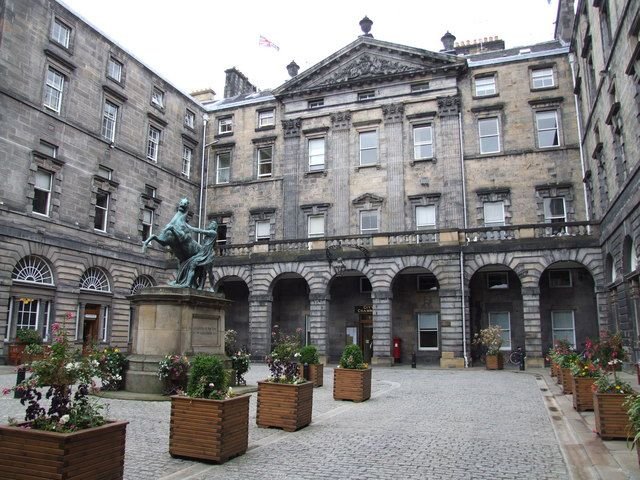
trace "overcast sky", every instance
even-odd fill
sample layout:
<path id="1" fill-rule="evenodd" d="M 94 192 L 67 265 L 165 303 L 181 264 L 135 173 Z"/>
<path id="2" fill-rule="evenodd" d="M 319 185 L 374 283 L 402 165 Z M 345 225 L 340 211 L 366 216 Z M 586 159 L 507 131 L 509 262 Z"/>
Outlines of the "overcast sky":
<path id="1" fill-rule="evenodd" d="M 259 89 L 274 88 L 289 79 L 285 66 L 294 59 L 303 71 L 352 42 L 362 33 L 358 23 L 366 15 L 374 22 L 371 32 L 377 39 L 434 51 L 443 48 L 439 38 L 448 30 L 456 36 L 458 42 L 496 35 L 505 41 L 507 47 L 521 46 L 553 39 L 558 0 L 321 0 L 317 1 L 283 0 L 62 0 L 68 7 L 178 88 L 187 93 L 204 88 L 214 88 L 217 98 L 222 98 L 224 87 L 224 69 L 236 66 Z M 261 34 L 280 48 L 279 50 L 258 45 Z"/>

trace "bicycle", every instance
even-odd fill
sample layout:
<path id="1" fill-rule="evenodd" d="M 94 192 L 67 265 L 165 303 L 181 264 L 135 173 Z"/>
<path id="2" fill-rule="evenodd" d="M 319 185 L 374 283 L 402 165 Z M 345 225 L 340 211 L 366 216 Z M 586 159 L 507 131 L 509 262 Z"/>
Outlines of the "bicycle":
<path id="1" fill-rule="evenodd" d="M 512 364 L 516 366 L 520 366 L 522 360 L 526 358 L 526 354 L 522 348 L 523 347 L 518 347 L 517 350 L 512 351 L 509 356 L 509 362 Z"/>

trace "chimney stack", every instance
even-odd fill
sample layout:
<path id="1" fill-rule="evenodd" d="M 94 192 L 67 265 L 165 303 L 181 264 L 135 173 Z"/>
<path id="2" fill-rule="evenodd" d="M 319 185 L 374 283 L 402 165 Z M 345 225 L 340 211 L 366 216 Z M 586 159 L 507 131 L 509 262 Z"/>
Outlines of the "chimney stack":
<path id="1" fill-rule="evenodd" d="M 225 70 L 226 78 L 224 92 L 224 98 L 230 98 L 247 93 L 252 93 L 257 91 L 256 87 L 250 83 L 247 77 L 234 67 Z"/>

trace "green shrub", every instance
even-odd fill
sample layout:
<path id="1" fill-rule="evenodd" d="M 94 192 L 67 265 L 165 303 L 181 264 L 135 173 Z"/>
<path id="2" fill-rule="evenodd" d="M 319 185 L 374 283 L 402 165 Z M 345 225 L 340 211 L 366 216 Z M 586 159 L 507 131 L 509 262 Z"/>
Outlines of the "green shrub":
<path id="1" fill-rule="evenodd" d="M 361 369 L 369 367 L 364 361 L 362 352 L 359 346 L 355 344 L 351 344 L 346 346 L 344 350 L 340 359 L 339 365 L 341 368 L 352 369 Z"/>
<path id="2" fill-rule="evenodd" d="M 191 361 L 191 367 L 189 371 L 189 378 L 187 388 L 187 395 L 196 398 L 223 399 L 226 397 L 228 390 L 228 378 L 222 360 L 215 355 L 198 354 Z"/>
<path id="3" fill-rule="evenodd" d="M 42 339 L 40 335 L 35 329 L 21 329 L 17 330 L 16 335 L 16 339 L 18 343 L 26 345 L 42 344 Z"/>
<path id="4" fill-rule="evenodd" d="M 316 347 L 312 345 L 303 346 L 300 350 L 300 363 L 309 365 L 316 364 L 320 364 L 319 360 Z"/>

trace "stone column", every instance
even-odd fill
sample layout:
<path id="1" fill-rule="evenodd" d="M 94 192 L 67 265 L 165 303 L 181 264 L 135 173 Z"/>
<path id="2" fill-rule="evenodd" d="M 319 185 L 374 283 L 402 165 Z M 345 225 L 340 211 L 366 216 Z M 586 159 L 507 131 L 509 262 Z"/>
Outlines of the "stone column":
<path id="1" fill-rule="evenodd" d="M 384 131 L 386 139 L 384 143 L 386 147 L 387 187 L 388 201 L 388 213 L 387 217 L 388 225 L 388 231 L 395 232 L 406 230 L 405 221 L 405 216 L 399 213 L 405 211 L 404 206 L 405 202 L 404 195 L 404 179 L 403 170 L 404 166 L 403 157 L 403 142 L 402 129 L 404 113 L 404 104 L 389 104 L 382 106 L 384 122 L 385 122 Z"/>
<path id="2" fill-rule="evenodd" d="M 249 299 L 249 346 L 251 355 L 255 358 L 261 359 L 271 351 L 271 328 L 272 306 L 272 297 L 269 295 L 251 295 Z"/>
<path id="3" fill-rule="evenodd" d="M 373 319 L 373 351 L 372 364 L 391 365 L 393 362 L 391 355 L 391 349 L 392 341 L 391 334 L 392 330 L 391 317 L 392 295 L 391 290 L 372 291 Z"/>
<path id="4" fill-rule="evenodd" d="M 599 330 L 608 330 L 609 326 L 609 310 L 608 297 L 609 293 L 605 290 L 596 290 L 596 299 Z"/>
<path id="5" fill-rule="evenodd" d="M 331 176 L 333 197 L 332 204 L 334 226 L 333 232 L 329 231 L 329 235 L 349 235 L 349 215 L 350 211 L 349 186 L 349 182 L 351 165 L 350 144 L 351 112 L 348 111 L 331 114 L 332 129 L 331 134 L 331 140 L 329 143 L 329 169 L 333 171 Z"/>
<path id="6" fill-rule="evenodd" d="M 527 357 L 527 366 L 532 367 L 544 367 L 544 352 L 542 352 L 541 324 L 540 311 L 540 291 L 539 287 L 524 287 L 522 290 L 523 314 L 523 319 L 525 338 L 525 349 Z"/>
<path id="7" fill-rule="evenodd" d="M 459 290 L 447 289 L 440 289 L 439 293 L 440 303 L 441 350 L 442 358 L 446 360 L 446 366 L 464 368 L 463 347 L 462 310 L 462 294 Z"/>
<path id="8" fill-rule="evenodd" d="M 298 201 L 300 180 L 299 175 L 300 153 L 300 130 L 302 121 L 301 118 L 282 120 L 282 124 L 284 135 L 284 147 L 282 169 L 283 167 L 283 213 L 284 239 L 292 239 L 299 238 L 298 233 L 298 222 L 300 215 Z"/>
<path id="9" fill-rule="evenodd" d="M 435 127 L 437 132 L 435 157 L 444 177 L 447 181 L 447 187 L 442 193 L 438 220 L 440 228 L 463 228 L 462 195 L 466 193 L 462 191 L 462 176 L 461 163 L 459 114 L 460 99 L 456 96 L 438 98 L 438 113 L 439 121 Z"/>
<path id="10" fill-rule="evenodd" d="M 320 360 L 326 364 L 328 352 L 328 316 L 330 295 L 321 294 L 309 294 L 310 305 L 309 324 L 311 340 L 312 344 L 317 347 L 318 355 L 323 358 Z"/>

